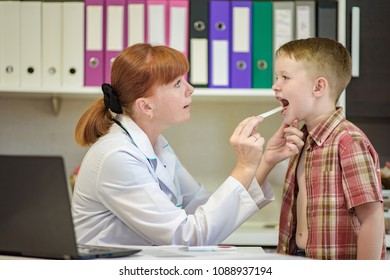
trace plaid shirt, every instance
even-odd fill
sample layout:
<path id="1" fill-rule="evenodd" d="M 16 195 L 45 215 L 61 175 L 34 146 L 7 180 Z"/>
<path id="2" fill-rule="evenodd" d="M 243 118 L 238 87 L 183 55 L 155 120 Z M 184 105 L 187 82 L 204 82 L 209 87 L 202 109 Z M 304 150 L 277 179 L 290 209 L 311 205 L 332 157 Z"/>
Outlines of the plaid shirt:
<path id="1" fill-rule="evenodd" d="M 302 129 L 307 136 L 308 146 L 306 152 L 305 177 L 307 192 L 307 209 L 308 237 L 306 249 L 306 257 L 317 259 L 357 259 L 357 241 L 360 225 L 354 210 L 355 206 L 365 203 L 383 200 L 381 193 L 381 183 L 378 156 L 365 134 L 343 116 L 343 112 L 340 107 L 335 113 L 316 127 L 313 131 L 308 133 L 305 125 Z M 279 229 L 279 241 L 277 251 L 283 254 L 294 254 L 296 247 L 295 238 L 297 222 L 296 211 L 296 203 L 298 188 L 296 173 L 299 158 L 298 154 L 291 159 L 287 172 L 283 195 Z M 382 260 L 385 258 L 385 233 L 383 239 Z"/>

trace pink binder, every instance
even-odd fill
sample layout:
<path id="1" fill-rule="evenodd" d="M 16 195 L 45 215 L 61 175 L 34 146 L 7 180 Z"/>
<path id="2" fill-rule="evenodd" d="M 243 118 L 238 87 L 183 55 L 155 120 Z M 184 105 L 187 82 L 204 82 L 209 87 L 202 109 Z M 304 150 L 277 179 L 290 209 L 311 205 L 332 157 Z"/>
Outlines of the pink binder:
<path id="1" fill-rule="evenodd" d="M 169 17 L 168 0 L 146 0 L 146 42 L 150 43 L 154 45 L 168 45 L 169 37 Z"/>
<path id="2" fill-rule="evenodd" d="M 104 28 L 105 24 L 104 7 L 104 0 L 84 0 L 85 8 L 85 16 L 84 49 L 85 53 L 84 68 L 85 69 L 84 82 L 84 86 L 100 86 L 104 80 L 104 50 L 105 48 L 104 43 L 105 33 Z"/>
<path id="3" fill-rule="evenodd" d="M 146 22 L 146 3 L 145 5 L 146 0 L 127 0 L 127 5 L 125 11 L 126 11 L 125 20 L 126 24 L 125 25 L 125 32 L 126 36 L 125 37 L 126 47 L 138 43 L 142 43 L 146 42 L 145 38 Z"/>
<path id="4" fill-rule="evenodd" d="M 111 66 L 114 60 L 119 53 L 123 50 L 126 45 L 125 14 L 125 8 L 128 2 L 124 0 L 105 0 L 105 49 L 104 78 L 104 82 L 110 83 Z"/>
<path id="5" fill-rule="evenodd" d="M 169 0 L 169 29 L 168 35 L 169 39 L 168 42 L 169 46 L 178 50 L 184 54 L 188 59 L 188 53 L 189 31 L 189 0 Z"/>

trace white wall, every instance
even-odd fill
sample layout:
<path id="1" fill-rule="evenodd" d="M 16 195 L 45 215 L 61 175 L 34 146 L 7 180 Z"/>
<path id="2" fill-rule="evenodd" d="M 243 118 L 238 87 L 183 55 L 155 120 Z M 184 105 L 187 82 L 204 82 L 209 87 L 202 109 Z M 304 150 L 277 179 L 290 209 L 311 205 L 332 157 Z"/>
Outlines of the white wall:
<path id="1" fill-rule="evenodd" d="M 89 105 L 91 101 L 66 101 L 62 102 L 60 111 L 58 115 L 53 114 L 50 99 L 39 98 L 35 99 L 11 98 L 0 97 L 0 154 L 27 154 L 50 155 L 64 155 L 67 174 L 69 175 L 84 156 L 86 149 L 77 145 L 74 140 L 74 129 L 78 119 L 82 113 Z"/>
<path id="2" fill-rule="evenodd" d="M 234 153 L 229 144 L 229 138 L 237 124 L 247 116 L 256 115 L 273 108 L 278 103 L 267 101 L 243 102 L 201 101 L 194 98 L 191 111 L 191 120 L 187 123 L 169 128 L 164 134 L 180 158 L 182 162 L 198 181 L 203 183 L 211 191 L 216 189 L 228 176 L 235 163 Z M 60 155 L 64 156 L 68 177 L 81 161 L 87 149 L 77 146 L 74 140 L 74 132 L 75 126 L 80 116 L 93 101 L 93 99 L 64 99 L 61 103 L 59 114 L 54 115 L 49 98 L 32 98 L 28 99 L 7 97 L 1 96 L 0 101 L 0 154 L 27 154 Z M 280 204 L 281 186 L 275 186 L 283 183 L 285 166 L 274 172 L 272 181 L 277 195 L 276 201 L 254 216 L 248 223 L 260 221 L 268 223 L 278 223 Z M 264 121 L 259 130 L 264 137 L 269 138 L 277 129 L 281 122 L 281 116 L 272 116 Z"/>

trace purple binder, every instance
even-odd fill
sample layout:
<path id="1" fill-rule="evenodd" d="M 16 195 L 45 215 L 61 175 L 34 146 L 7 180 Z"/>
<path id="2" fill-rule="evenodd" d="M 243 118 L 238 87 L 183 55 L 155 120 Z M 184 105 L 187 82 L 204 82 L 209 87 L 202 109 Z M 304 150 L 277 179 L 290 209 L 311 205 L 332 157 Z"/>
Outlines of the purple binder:
<path id="1" fill-rule="evenodd" d="M 209 88 L 229 88 L 230 86 L 230 59 L 231 37 L 231 2 L 226 0 L 210 0 L 209 13 L 210 17 L 209 22 Z"/>
<path id="2" fill-rule="evenodd" d="M 232 30 L 232 36 L 230 74 L 231 88 L 251 88 L 252 84 L 252 39 L 251 41 L 252 33 L 252 1 L 242 0 L 239 1 L 235 0 L 231 2 L 232 22 L 231 26 Z"/>

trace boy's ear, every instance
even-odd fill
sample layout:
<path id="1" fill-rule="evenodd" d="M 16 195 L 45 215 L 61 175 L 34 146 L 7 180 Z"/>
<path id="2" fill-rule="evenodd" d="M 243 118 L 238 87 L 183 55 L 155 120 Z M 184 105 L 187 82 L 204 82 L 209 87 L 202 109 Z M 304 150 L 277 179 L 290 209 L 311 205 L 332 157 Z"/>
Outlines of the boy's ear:
<path id="1" fill-rule="evenodd" d="M 313 92 L 316 97 L 318 97 L 322 96 L 327 92 L 328 88 L 328 83 L 326 79 L 327 78 L 322 77 L 318 77 L 320 78 L 317 78 L 314 85 L 314 89 Z"/>

